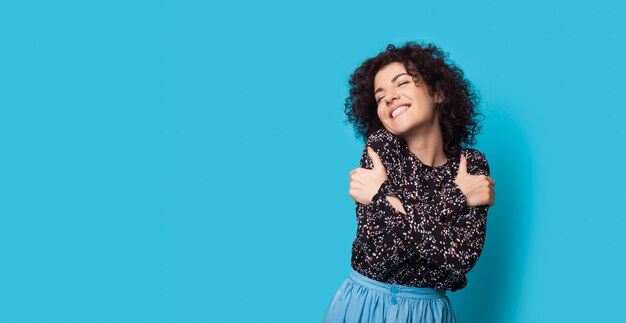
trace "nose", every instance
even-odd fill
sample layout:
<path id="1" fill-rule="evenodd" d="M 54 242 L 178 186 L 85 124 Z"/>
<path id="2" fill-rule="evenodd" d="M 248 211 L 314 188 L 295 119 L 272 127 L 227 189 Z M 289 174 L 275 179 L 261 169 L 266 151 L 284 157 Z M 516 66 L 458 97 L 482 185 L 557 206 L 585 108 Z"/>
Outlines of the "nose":
<path id="1" fill-rule="evenodd" d="M 388 105 L 394 101 L 392 100 L 399 98 L 399 96 L 397 92 L 395 91 L 389 91 L 385 99 Z"/>

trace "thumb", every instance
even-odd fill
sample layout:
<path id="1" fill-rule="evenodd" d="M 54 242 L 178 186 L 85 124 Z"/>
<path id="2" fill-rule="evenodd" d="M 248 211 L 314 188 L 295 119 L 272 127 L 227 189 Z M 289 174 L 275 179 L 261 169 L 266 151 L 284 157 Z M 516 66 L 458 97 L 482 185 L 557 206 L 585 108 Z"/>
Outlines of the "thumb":
<path id="1" fill-rule="evenodd" d="M 466 175 L 468 174 L 467 169 L 467 162 L 466 158 L 464 154 L 461 154 L 459 165 L 458 175 Z"/>
<path id="2" fill-rule="evenodd" d="M 373 169 L 384 169 L 384 166 L 381 160 L 378 155 L 372 148 L 368 146 L 368 155 L 372 161 L 373 167 Z"/>

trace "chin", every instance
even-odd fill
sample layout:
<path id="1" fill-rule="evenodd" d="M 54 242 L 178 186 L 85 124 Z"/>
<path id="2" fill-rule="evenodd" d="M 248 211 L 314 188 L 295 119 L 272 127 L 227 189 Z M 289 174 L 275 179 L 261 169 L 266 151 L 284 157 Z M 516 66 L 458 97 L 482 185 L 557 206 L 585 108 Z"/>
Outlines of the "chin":
<path id="1" fill-rule="evenodd" d="M 393 123 L 393 121 L 390 121 L 390 126 L 386 128 L 391 132 L 396 135 L 401 136 L 407 133 L 419 125 L 418 124 L 411 122 L 404 122 L 396 124 Z"/>
<path id="2" fill-rule="evenodd" d="M 401 129 L 395 129 L 387 127 L 385 127 L 389 132 L 395 135 L 400 137 L 404 137 L 408 130 L 403 128 Z"/>

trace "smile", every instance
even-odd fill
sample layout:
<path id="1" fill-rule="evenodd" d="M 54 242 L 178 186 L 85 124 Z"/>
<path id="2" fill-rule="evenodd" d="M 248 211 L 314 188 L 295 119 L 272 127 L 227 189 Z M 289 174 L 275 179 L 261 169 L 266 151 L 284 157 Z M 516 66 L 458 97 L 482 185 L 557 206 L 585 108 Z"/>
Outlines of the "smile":
<path id="1" fill-rule="evenodd" d="M 403 106 L 396 108 L 391 112 L 391 118 L 394 119 L 401 114 L 406 111 L 409 107 L 409 105 L 403 105 Z"/>

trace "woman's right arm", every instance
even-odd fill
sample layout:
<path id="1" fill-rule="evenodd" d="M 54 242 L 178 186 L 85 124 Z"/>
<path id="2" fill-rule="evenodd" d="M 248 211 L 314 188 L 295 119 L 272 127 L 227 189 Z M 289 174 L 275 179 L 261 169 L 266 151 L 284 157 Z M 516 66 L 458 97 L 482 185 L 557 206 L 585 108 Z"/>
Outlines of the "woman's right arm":
<path id="1" fill-rule="evenodd" d="M 406 198 L 401 184 L 402 174 L 400 147 L 399 140 L 385 129 L 381 129 L 368 137 L 360 162 L 360 167 L 369 169 L 373 169 L 373 163 L 367 152 L 367 147 L 371 147 L 380 158 L 387 172 L 388 178 L 382 183 L 370 204 L 366 205 L 356 202 L 357 213 L 365 232 L 365 245 L 367 249 L 367 254 L 372 257 L 371 262 L 377 266 L 389 268 L 414 251 L 411 242 L 407 238 L 411 233 L 411 228 L 408 219 L 408 215 L 402 213 L 391 204 L 387 197 L 392 196 L 399 199 L 406 211 L 410 208 L 410 201 Z"/>

